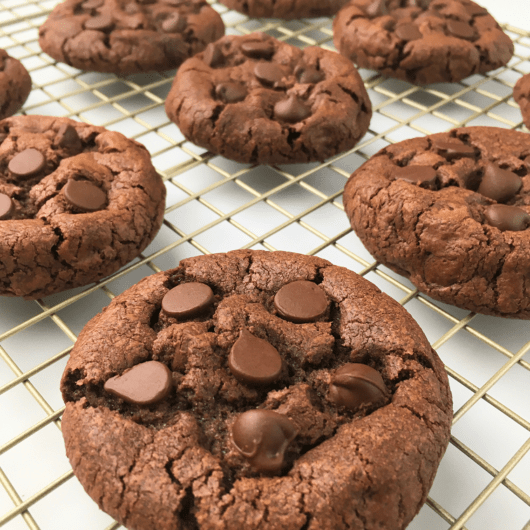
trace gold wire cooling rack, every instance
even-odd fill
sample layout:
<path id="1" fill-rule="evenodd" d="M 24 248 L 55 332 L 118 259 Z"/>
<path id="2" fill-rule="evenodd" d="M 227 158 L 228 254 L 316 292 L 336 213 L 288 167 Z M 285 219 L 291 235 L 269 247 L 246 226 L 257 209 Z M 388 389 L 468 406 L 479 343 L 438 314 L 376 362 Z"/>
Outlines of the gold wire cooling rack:
<path id="1" fill-rule="evenodd" d="M 454 432 L 427 502 L 408 529 L 530 530 L 530 324 L 526 322 L 476 315 L 434 301 L 418 293 L 410 283 L 374 261 L 349 227 L 341 202 L 342 188 L 351 172 L 388 143 L 464 125 L 486 125 L 523 129 L 520 113 L 512 98 L 513 85 L 522 74 L 530 72 L 530 34 L 505 25 L 517 48 L 509 65 L 485 76 L 478 74 L 459 83 L 432 85 L 424 89 L 361 70 L 375 110 L 369 132 L 355 149 L 321 164 L 253 167 L 225 160 L 188 143 L 166 116 L 162 106 L 175 72 L 124 77 L 80 71 L 50 59 L 38 46 L 38 29 L 57 1 L 0 0 L 0 47 L 21 60 L 32 74 L 33 90 L 23 113 L 67 116 L 117 130 L 145 144 L 167 186 L 168 196 L 164 226 L 140 258 L 101 283 L 33 302 L 0 297 L 0 526 L 10 530 L 115 529 L 121 526 L 97 508 L 75 479 L 65 456 L 59 425 L 63 407 L 58 387 L 67 356 L 82 326 L 115 296 L 146 275 L 174 266 L 184 257 L 239 248 L 285 249 L 319 256 L 360 273 L 403 304 L 418 321 L 446 365 L 455 401 Z M 316 44 L 332 50 L 332 26 L 329 18 L 289 21 L 249 19 L 214 2 L 226 25 L 227 33 L 240 34 L 260 30 L 299 47 Z"/>

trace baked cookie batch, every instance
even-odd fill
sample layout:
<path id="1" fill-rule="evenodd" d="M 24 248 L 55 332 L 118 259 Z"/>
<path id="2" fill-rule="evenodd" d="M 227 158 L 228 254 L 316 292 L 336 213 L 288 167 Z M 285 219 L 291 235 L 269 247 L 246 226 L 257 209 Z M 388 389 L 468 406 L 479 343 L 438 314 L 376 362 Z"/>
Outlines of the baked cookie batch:
<path id="1" fill-rule="evenodd" d="M 176 268 L 150 276 L 123 293 L 84 327 L 73 349 L 60 385 L 66 405 L 62 425 L 67 454 L 77 477 L 98 505 L 128 528 L 138 530 L 328 529 L 403 530 L 425 502 L 450 436 L 452 401 L 444 366 L 419 327 L 400 305 L 354 273 L 319 258 L 284 252 L 238 251 L 183 260 Z M 508 64 L 514 44 L 485 9 L 470 0 L 221 0 L 225 5 L 252 17 L 296 18 L 334 16 L 334 43 L 340 54 L 315 47 L 299 49 L 263 33 L 227 37 L 221 16 L 204 0 L 66 0 L 55 7 L 39 32 L 40 45 L 52 58 L 80 69 L 121 74 L 178 69 L 164 106 L 187 139 L 213 153 L 247 164 L 279 164 L 321 161 L 351 149 L 368 130 L 373 108 L 355 65 L 419 85 L 460 80 Z M 352 174 L 344 190 L 344 207 L 352 226 L 372 255 L 431 297 L 475 312 L 530 320 L 530 139 L 526 133 L 486 127 L 471 127 L 400 142 L 383 149 Z M 144 146 L 118 133 L 64 118 L 13 115 L 27 99 L 32 81 L 22 65 L 0 49 L 0 250 L 0 294 L 35 299 L 100 280 L 138 256 L 154 238 L 163 221 L 165 188 Z M 530 82 L 528 76 L 517 83 L 514 94 L 529 125 Z"/>

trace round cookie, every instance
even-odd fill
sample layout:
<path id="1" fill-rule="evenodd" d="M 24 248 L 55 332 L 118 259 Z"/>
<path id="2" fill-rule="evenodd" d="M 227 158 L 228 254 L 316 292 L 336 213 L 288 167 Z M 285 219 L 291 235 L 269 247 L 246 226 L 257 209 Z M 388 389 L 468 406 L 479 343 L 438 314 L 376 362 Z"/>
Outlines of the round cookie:
<path id="1" fill-rule="evenodd" d="M 528 128 L 530 128 L 530 74 L 526 74 L 520 78 L 517 82 L 514 87 L 513 96 L 515 100 L 519 105 L 522 113 L 523 121 Z"/>
<path id="2" fill-rule="evenodd" d="M 140 254 L 155 236 L 162 223 L 165 198 L 165 186 L 152 165 L 147 150 L 140 144 L 118 133 L 64 118 L 37 116 L 19 116 L 0 121 L 0 272 L 0 295 L 17 296 L 34 299 L 96 281 L 114 272 Z"/>
<path id="3" fill-rule="evenodd" d="M 469 0 L 353 0 L 338 13 L 333 23 L 334 41 L 336 48 L 360 67 L 376 70 L 384 75 L 397 78 L 419 85 L 441 82 L 456 82 L 473 74 L 484 73 L 507 64 L 513 54 L 514 48 L 512 41 L 503 31 L 486 9 Z"/>
<path id="4" fill-rule="evenodd" d="M 66 409 L 61 422 L 67 453 L 77 478 L 98 505 L 125 526 L 137 530 L 193 528 L 203 530 L 330 529 L 399 530 L 405 528 L 426 499 L 439 462 L 449 441 L 452 407 L 447 377 L 441 362 L 416 323 L 399 304 L 353 272 L 318 258 L 283 252 L 240 250 L 183 260 L 176 269 L 149 276 L 113 300 L 108 307 L 85 326 L 71 354 L 61 384 Z M 165 300 L 188 283 L 209 286 L 214 296 L 207 306 L 203 294 L 196 298 L 197 314 L 178 319 L 164 312 Z M 289 286 L 295 281 L 307 284 L 293 290 L 304 302 L 297 305 Z M 286 316 L 282 318 L 275 307 L 282 307 Z"/>
<path id="5" fill-rule="evenodd" d="M 16 59 L 9 56 L 5 50 L 0 49 L 0 119 L 3 119 L 16 113 L 23 105 L 30 93 L 32 83 L 30 75 L 22 64 Z"/>
<path id="6" fill-rule="evenodd" d="M 308 47 L 303 50 L 277 40 L 263 33 L 254 33 L 246 36 L 227 36 L 208 46 L 204 52 L 186 61 L 178 71 L 165 103 L 166 112 L 190 141 L 215 153 L 243 163 L 272 164 L 321 161 L 353 147 L 367 130 L 371 116 L 371 104 L 361 78 L 351 63 L 340 55 L 317 47 Z"/>
<path id="7" fill-rule="evenodd" d="M 160 71 L 178 67 L 186 59 L 204 49 L 206 45 L 224 35 L 224 24 L 218 13 L 203 0 L 67 0 L 55 7 L 44 24 L 39 28 L 39 42 L 42 49 L 56 60 L 84 70 L 115 73 L 124 75 L 141 72 Z"/>
<path id="8" fill-rule="evenodd" d="M 252 0 L 219 0 L 225 5 L 252 18 L 278 18 L 288 20 L 304 18 L 325 17 L 329 17 L 335 15 L 340 8 L 346 4 L 349 0 Z"/>
<path id="9" fill-rule="evenodd" d="M 524 133 L 492 127 L 470 127 L 401 142 L 383 149 L 352 174 L 345 187 L 344 206 L 353 228 L 371 254 L 380 262 L 407 278 L 421 291 L 438 300 L 475 312 L 506 317 L 530 319 L 530 137 Z"/>

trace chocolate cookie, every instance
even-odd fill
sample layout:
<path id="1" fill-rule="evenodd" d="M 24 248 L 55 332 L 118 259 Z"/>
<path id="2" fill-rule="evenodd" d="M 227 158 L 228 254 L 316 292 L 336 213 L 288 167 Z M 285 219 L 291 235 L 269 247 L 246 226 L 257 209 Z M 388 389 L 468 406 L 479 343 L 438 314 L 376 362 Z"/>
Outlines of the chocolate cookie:
<path id="1" fill-rule="evenodd" d="M 338 54 L 316 47 L 309 47 L 302 50 L 261 33 L 254 33 L 247 36 L 227 36 L 208 46 L 204 52 L 185 62 L 179 70 L 166 100 L 166 112 L 190 141 L 215 153 L 240 162 L 263 164 L 321 161 L 353 147 L 367 130 L 371 116 L 371 105 L 362 80 L 350 62 Z"/>
<path id="2" fill-rule="evenodd" d="M 516 102 L 519 104 L 524 122 L 528 129 L 530 126 L 530 74 L 527 74 L 519 79 L 514 87 L 513 96 Z"/>
<path id="3" fill-rule="evenodd" d="M 66 119 L 40 116 L 20 116 L 0 121 L 0 295 L 17 296 L 33 299 L 96 281 L 114 272 L 138 255 L 154 237 L 161 225 L 164 209 L 165 187 L 152 165 L 147 150 L 140 144 L 116 132 Z"/>
<path id="4" fill-rule="evenodd" d="M 271 17 L 289 20 L 294 19 L 318 17 L 327 17 L 335 15 L 338 10 L 348 2 L 348 0 L 252 0 L 219 0 L 226 6 L 254 18 Z"/>
<path id="5" fill-rule="evenodd" d="M 361 67 L 377 70 L 382 74 L 420 85 L 441 82 L 455 82 L 473 74 L 487 72 L 507 64 L 513 54 L 514 48 L 511 40 L 484 8 L 469 0 L 353 0 L 338 13 L 333 24 L 335 47 L 344 55 Z"/>
<path id="6" fill-rule="evenodd" d="M 436 299 L 476 312 L 514 318 L 530 319 L 530 137 L 524 133 L 492 127 L 470 127 L 401 142 L 383 149 L 351 175 L 344 192 L 344 206 L 353 228 L 374 257 L 393 270 L 407 277 L 421 291 Z"/>
<path id="7" fill-rule="evenodd" d="M 0 49 L 0 119 L 8 117 L 16 113 L 23 105 L 30 93 L 32 83 L 30 75 L 22 64 L 17 60 L 9 56 L 5 50 Z"/>
<path id="8" fill-rule="evenodd" d="M 177 67 L 187 58 L 204 49 L 207 44 L 220 38 L 224 33 L 224 24 L 218 13 L 204 0 L 67 0 L 55 7 L 39 31 L 39 42 L 43 50 L 55 59 L 80 69 L 121 74 L 130 74 L 140 72 L 161 71 Z"/>
<path id="9" fill-rule="evenodd" d="M 327 529 L 402 530 L 423 504 L 448 441 L 452 414 L 451 397 L 443 365 L 410 315 L 396 302 L 354 273 L 321 259 L 289 253 L 242 250 L 182 260 L 178 268 L 150 276 L 114 299 L 108 307 L 85 326 L 73 350 L 61 382 L 66 408 L 62 422 L 67 454 L 77 477 L 97 504 L 126 527 L 138 530 L 202 529 L 231 530 L 236 528 L 272 530 Z"/>

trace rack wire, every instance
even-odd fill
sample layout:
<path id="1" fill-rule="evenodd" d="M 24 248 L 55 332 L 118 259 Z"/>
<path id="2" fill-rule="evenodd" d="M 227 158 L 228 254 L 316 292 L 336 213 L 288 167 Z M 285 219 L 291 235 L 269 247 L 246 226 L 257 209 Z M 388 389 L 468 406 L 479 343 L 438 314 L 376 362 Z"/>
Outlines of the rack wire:
<path id="1" fill-rule="evenodd" d="M 57 1 L 0 0 L 0 46 L 22 61 L 32 75 L 33 89 L 22 113 L 67 116 L 119 131 L 145 144 L 169 191 L 164 223 L 159 235 L 140 257 L 114 275 L 96 284 L 32 302 L 0 297 L 0 526 L 10 530 L 115 529 L 121 526 L 99 510 L 78 484 L 66 459 L 60 430 L 63 407 L 58 386 L 68 355 L 82 326 L 114 297 L 146 275 L 174 266 L 184 257 L 239 248 L 282 249 L 317 255 L 349 268 L 366 277 L 399 302 L 416 318 L 446 365 L 456 404 L 452 438 L 427 502 L 408 529 L 530 530 L 530 327 L 527 322 L 477 315 L 437 302 L 421 294 L 409 282 L 373 260 L 350 229 L 342 205 L 342 189 L 350 173 L 381 148 L 396 141 L 465 125 L 489 125 L 524 130 L 519 110 L 512 98 L 513 85 L 522 74 L 530 72 L 530 34 L 511 26 L 503 27 L 515 42 L 515 54 L 509 65 L 486 75 L 475 75 L 461 82 L 418 87 L 360 70 L 375 109 L 369 131 L 356 148 L 322 163 L 268 167 L 234 163 L 190 144 L 167 118 L 162 107 L 175 72 L 133 75 L 126 77 L 80 71 L 52 60 L 38 47 L 38 29 Z M 217 3 L 211 3 L 224 19 L 229 34 L 244 34 L 260 30 L 299 47 L 318 45 L 334 51 L 330 18 L 289 21 L 249 19 Z"/>

